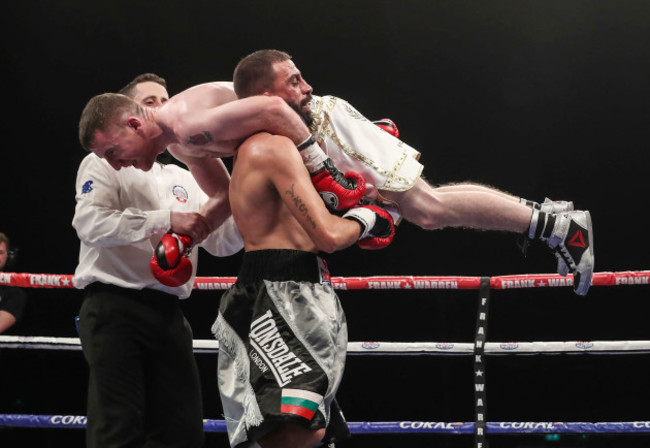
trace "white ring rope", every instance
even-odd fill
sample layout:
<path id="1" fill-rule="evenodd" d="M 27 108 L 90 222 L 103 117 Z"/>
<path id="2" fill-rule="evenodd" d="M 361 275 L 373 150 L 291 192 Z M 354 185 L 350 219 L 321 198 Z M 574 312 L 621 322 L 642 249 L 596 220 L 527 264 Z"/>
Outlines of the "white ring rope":
<path id="1" fill-rule="evenodd" d="M 494 355 L 523 354 L 595 353 L 606 354 L 631 354 L 650 353 L 650 340 L 629 340 L 627 341 L 580 341 L 491 342 L 485 343 L 485 353 Z M 360 355 L 443 355 L 447 354 L 462 355 L 472 355 L 474 351 L 474 343 L 441 342 L 364 342 L 348 342 L 348 353 Z M 67 350 L 81 350 L 80 338 L 45 337 L 41 336 L 6 336 L 0 335 L 0 348 L 26 349 Z M 218 341 L 212 340 L 199 339 L 193 341 L 194 353 L 217 353 L 219 346 Z"/>

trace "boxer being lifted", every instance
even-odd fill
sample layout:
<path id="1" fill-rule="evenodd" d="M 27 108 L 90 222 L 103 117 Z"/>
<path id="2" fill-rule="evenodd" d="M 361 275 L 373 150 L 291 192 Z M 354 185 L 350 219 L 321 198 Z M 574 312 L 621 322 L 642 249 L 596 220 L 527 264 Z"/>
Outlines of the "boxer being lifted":
<path id="1" fill-rule="evenodd" d="M 591 284 L 594 265 L 593 233 L 590 212 L 581 210 L 573 210 L 573 202 L 547 200 L 542 204 L 525 200 L 488 186 L 465 182 L 439 186 L 432 185 L 421 176 L 423 167 L 418 160 L 421 152 L 395 137 L 400 136 L 392 122 L 372 123 L 347 101 L 330 95 L 322 96 L 312 95 L 312 88 L 305 80 L 288 53 L 272 49 L 255 51 L 242 59 L 236 67 L 233 78 L 235 91 L 240 99 L 259 95 L 275 95 L 282 98 L 300 114 L 327 155 L 339 169 L 353 171 L 362 174 L 367 186 L 364 202 L 377 203 L 391 212 L 396 223 L 402 217 L 424 229 L 431 230 L 452 227 L 511 232 L 547 244 L 559 260 L 558 269 L 561 274 L 573 273 L 575 293 L 585 296 Z M 382 132 L 375 124 L 388 132 Z"/>

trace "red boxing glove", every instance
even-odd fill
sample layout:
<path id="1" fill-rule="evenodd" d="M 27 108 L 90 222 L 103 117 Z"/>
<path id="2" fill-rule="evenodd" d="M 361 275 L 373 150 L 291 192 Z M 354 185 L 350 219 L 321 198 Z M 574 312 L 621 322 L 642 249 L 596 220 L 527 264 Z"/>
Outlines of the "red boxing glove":
<path id="1" fill-rule="evenodd" d="M 373 121 L 373 123 L 385 131 L 397 138 L 399 138 L 399 131 L 397 127 L 393 121 L 389 119 L 385 118 L 377 121 Z"/>
<path id="2" fill-rule="evenodd" d="M 321 196 L 328 207 L 334 210 L 346 210 L 356 205 L 361 199 L 365 193 L 366 187 L 365 181 L 362 176 L 355 172 L 349 171 L 344 174 L 337 169 L 333 164 L 332 160 L 328 158 L 323 163 L 324 166 L 322 170 L 312 175 L 311 179 L 314 186 Z"/>
<path id="3" fill-rule="evenodd" d="M 183 285 L 191 278 L 193 269 L 191 261 L 187 257 L 190 252 L 192 241 L 190 237 L 173 233 L 163 235 L 150 262 L 150 269 L 155 278 L 161 283 L 167 286 L 174 287 Z"/>
<path id="4" fill-rule="evenodd" d="M 362 230 L 358 244 L 360 248 L 370 250 L 386 248 L 393 240 L 395 233 L 395 229 L 393 220 L 390 214 L 384 209 L 370 205 L 365 205 L 351 209 L 343 215 L 343 218 L 354 220 L 361 224 Z"/>

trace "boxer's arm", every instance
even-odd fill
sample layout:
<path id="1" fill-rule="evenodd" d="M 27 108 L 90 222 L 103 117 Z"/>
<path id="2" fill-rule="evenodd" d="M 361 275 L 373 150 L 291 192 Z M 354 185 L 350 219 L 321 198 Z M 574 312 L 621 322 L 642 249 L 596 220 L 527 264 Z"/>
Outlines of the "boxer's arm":
<path id="1" fill-rule="evenodd" d="M 297 113 L 290 108 L 281 98 L 273 96 L 255 96 L 233 101 L 206 109 L 196 108 L 190 111 L 184 110 L 179 125 L 175 128 L 183 146 L 201 146 L 213 142 L 239 141 L 257 132 L 264 131 L 274 134 L 286 136 L 297 145 L 305 141 L 310 135 L 309 130 Z"/>
<path id="2" fill-rule="evenodd" d="M 207 219 L 203 214 L 195 212 L 179 212 L 171 211 L 170 227 L 169 230 L 175 233 L 188 236 L 196 243 L 200 243 L 208 236 L 211 231 L 211 227 Z"/>
<path id="3" fill-rule="evenodd" d="M 185 162 L 187 166 L 203 192 L 207 195 L 208 199 L 201 206 L 200 212 L 206 219 L 211 231 L 219 227 L 231 214 L 230 206 L 228 197 L 230 180 L 230 174 L 221 159 L 215 158 L 204 158 L 190 160 Z"/>
<path id="4" fill-rule="evenodd" d="M 359 239 L 359 246 L 364 249 L 368 249 L 372 250 L 386 248 L 392 241 L 395 234 L 395 229 L 392 217 L 387 211 L 379 207 L 372 205 L 363 205 L 350 210 L 343 215 L 343 218 L 355 220 L 362 226 L 362 232 Z"/>
<path id="5" fill-rule="evenodd" d="M 229 102 L 229 96 L 223 93 L 224 88 L 230 94 L 228 87 L 203 88 L 199 87 L 188 100 L 195 100 L 199 103 L 194 107 L 184 106 L 181 99 L 175 109 L 178 117 L 165 116 L 167 121 L 173 118 L 179 143 L 184 148 L 194 148 L 212 151 L 216 157 L 230 155 L 226 152 L 220 152 L 215 143 L 222 142 L 229 145 L 242 140 L 255 133 L 262 131 L 287 137 L 298 147 L 304 163 L 313 176 L 312 181 L 330 207 L 337 210 L 345 210 L 358 203 L 365 191 L 365 181 L 359 174 L 352 172 L 343 173 L 338 170 L 320 147 L 298 114 L 279 97 L 260 95 Z M 175 156 L 186 163 L 192 159 L 186 152 L 176 154 L 170 149 Z M 196 100 L 197 91 L 206 96 L 214 95 L 213 99 Z M 221 104 L 213 107 L 199 107 L 208 104 Z"/>
<path id="6" fill-rule="evenodd" d="M 242 238 L 232 216 L 230 205 L 229 196 L 230 175 L 220 159 L 215 159 L 220 163 L 222 171 L 219 180 L 221 187 L 211 193 L 214 195 L 210 197 L 202 190 L 197 192 L 200 196 L 200 212 L 210 224 L 211 232 L 199 245 L 211 254 L 215 256 L 225 257 L 233 254 L 239 251 L 244 247 Z M 179 233 L 185 232 L 177 231 Z"/>

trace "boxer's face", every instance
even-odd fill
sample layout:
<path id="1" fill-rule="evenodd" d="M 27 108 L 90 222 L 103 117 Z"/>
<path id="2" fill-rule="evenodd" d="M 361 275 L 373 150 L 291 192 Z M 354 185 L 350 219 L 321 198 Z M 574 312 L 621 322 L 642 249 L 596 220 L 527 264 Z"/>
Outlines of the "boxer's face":
<path id="1" fill-rule="evenodd" d="M 151 139 L 146 137 L 145 122 L 135 117 L 130 117 L 123 115 L 105 131 L 96 131 L 95 136 L 95 144 L 92 150 L 97 156 L 105 159 L 114 169 L 119 170 L 123 167 L 133 166 L 144 171 L 151 169 L 156 158 L 157 153 Z M 158 108 L 167 102 L 169 98 L 167 91 L 163 86 L 155 82 L 146 81 L 136 85 L 132 99 L 143 107 Z"/>
<path id="2" fill-rule="evenodd" d="M 91 151 L 99 157 L 104 158 L 116 171 L 129 166 L 146 171 L 150 170 L 156 159 L 157 154 L 152 139 L 147 137 L 143 127 L 143 122 L 138 118 L 125 116 L 113 123 L 104 131 L 96 131 L 94 144 Z"/>
<path id="3" fill-rule="evenodd" d="M 309 112 L 313 89 L 304 79 L 292 60 L 287 60 L 273 64 L 275 76 L 273 91 L 268 93 L 279 96 L 282 98 L 302 115 Z"/>

